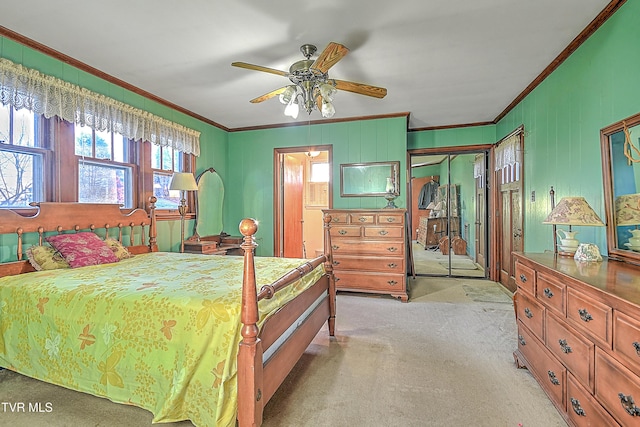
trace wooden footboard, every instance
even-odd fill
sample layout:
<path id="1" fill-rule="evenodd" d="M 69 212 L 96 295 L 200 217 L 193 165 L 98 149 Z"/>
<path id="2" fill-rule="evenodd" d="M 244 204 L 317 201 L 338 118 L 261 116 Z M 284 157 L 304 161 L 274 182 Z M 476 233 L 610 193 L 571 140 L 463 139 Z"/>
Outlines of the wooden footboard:
<path id="1" fill-rule="evenodd" d="M 240 225 L 240 231 L 244 237 L 242 247 L 244 251 L 244 265 L 242 311 L 242 340 L 240 344 L 238 359 L 238 422 L 240 427 L 261 425 L 264 407 L 299 359 L 325 322 L 328 322 L 329 335 L 333 336 L 335 331 L 335 283 L 333 278 L 330 249 L 323 255 L 312 260 L 257 292 L 254 261 L 254 249 L 257 245 L 254 238 L 257 228 L 257 222 L 252 219 L 244 219 Z M 317 282 L 269 318 L 260 331 L 257 325 L 258 319 L 258 301 L 264 298 L 271 298 L 279 290 L 289 285 L 310 272 L 324 262 L 325 273 Z M 330 248 L 329 231 L 330 215 L 325 218 L 325 249 Z M 284 342 L 278 342 L 285 332 L 288 336 Z M 265 351 L 270 353 L 269 359 L 264 360 Z"/>

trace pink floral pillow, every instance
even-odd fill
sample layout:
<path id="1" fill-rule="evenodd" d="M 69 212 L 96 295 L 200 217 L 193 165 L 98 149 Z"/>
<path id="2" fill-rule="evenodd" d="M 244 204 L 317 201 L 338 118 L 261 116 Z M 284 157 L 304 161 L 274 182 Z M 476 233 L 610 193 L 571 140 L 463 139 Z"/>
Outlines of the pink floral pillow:
<path id="1" fill-rule="evenodd" d="M 119 260 L 106 243 L 99 237 L 95 234 L 90 232 L 81 232 L 73 234 L 63 234 L 46 237 L 46 241 L 52 245 L 65 259 L 69 264 L 71 268 L 117 262 Z"/>

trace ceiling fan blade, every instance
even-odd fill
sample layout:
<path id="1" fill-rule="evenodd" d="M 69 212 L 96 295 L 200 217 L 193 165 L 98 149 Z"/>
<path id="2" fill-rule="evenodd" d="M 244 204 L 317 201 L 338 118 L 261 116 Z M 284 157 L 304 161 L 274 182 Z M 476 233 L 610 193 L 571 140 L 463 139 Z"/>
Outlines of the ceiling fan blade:
<path id="1" fill-rule="evenodd" d="M 234 62 L 230 65 L 237 67 L 243 68 L 251 70 L 261 71 L 282 76 L 286 77 L 290 74 L 287 72 L 267 67 L 240 62 Z"/>
<path id="2" fill-rule="evenodd" d="M 348 48 L 340 44 L 331 41 L 319 56 L 310 67 L 319 70 L 324 73 L 325 73 L 334 65 L 340 60 L 349 52 Z"/>
<path id="3" fill-rule="evenodd" d="M 373 97 L 378 98 L 384 98 L 387 93 L 387 89 L 359 83 L 349 81 L 339 80 L 334 80 L 336 89 L 347 91 L 359 94 Z"/>
<path id="4" fill-rule="evenodd" d="M 249 101 L 252 103 L 259 103 L 278 95 L 282 93 L 286 90 L 288 86 L 285 86 L 278 89 L 272 91 Z"/>

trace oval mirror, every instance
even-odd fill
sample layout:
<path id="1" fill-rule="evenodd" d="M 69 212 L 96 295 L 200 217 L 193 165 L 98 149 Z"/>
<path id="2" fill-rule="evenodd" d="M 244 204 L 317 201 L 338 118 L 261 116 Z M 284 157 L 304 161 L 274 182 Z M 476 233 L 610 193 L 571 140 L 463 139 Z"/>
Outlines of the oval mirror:
<path id="1" fill-rule="evenodd" d="M 194 238 L 202 238 L 214 235 L 219 235 L 223 229 L 223 210 L 224 186 L 221 178 L 214 168 L 208 168 L 196 177 L 196 181 L 198 188 L 195 206 L 196 220 L 194 226 Z"/>
<path id="2" fill-rule="evenodd" d="M 601 130 L 601 140 L 605 202 L 605 207 L 607 219 L 607 238 L 608 254 L 610 258 L 636 263 L 640 263 L 640 117 L 640 113 L 621 121 L 613 124 Z"/>

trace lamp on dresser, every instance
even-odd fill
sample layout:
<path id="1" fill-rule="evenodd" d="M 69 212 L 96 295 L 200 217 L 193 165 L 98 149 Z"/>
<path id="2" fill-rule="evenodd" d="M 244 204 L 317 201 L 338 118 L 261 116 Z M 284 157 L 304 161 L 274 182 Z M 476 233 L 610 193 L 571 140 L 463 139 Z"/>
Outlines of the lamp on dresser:
<path id="1" fill-rule="evenodd" d="M 181 236 L 180 253 L 184 252 L 184 225 L 187 208 L 186 201 L 186 191 L 196 191 L 198 187 L 193 174 L 189 172 L 177 172 L 173 174 L 169 189 L 169 190 L 180 191 L 181 200 L 178 209 L 181 219 Z"/>
<path id="2" fill-rule="evenodd" d="M 640 225 L 640 193 L 617 196 L 615 203 L 616 226 L 635 226 L 635 228 L 627 231 L 633 236 L 623 245 L 635 251 L 640 251 L 640 229 L 638 229 L 638 225 Z"/>
<path id="3" fill-rule="evenodd" d="M 558 254 L 564 256 L 574 256 L 580 242 L 574 237 L 578 232 L 572 230 L 572 226 L 604 226 L 603 222 L 590 206 L 584 197 L 564 197 L 560 201 L 552 210 L 542 224 L 564 225 L 568 225 L 570 230 L 557 229 L 555 238 L 560 238 L 560 241 Z"/>

